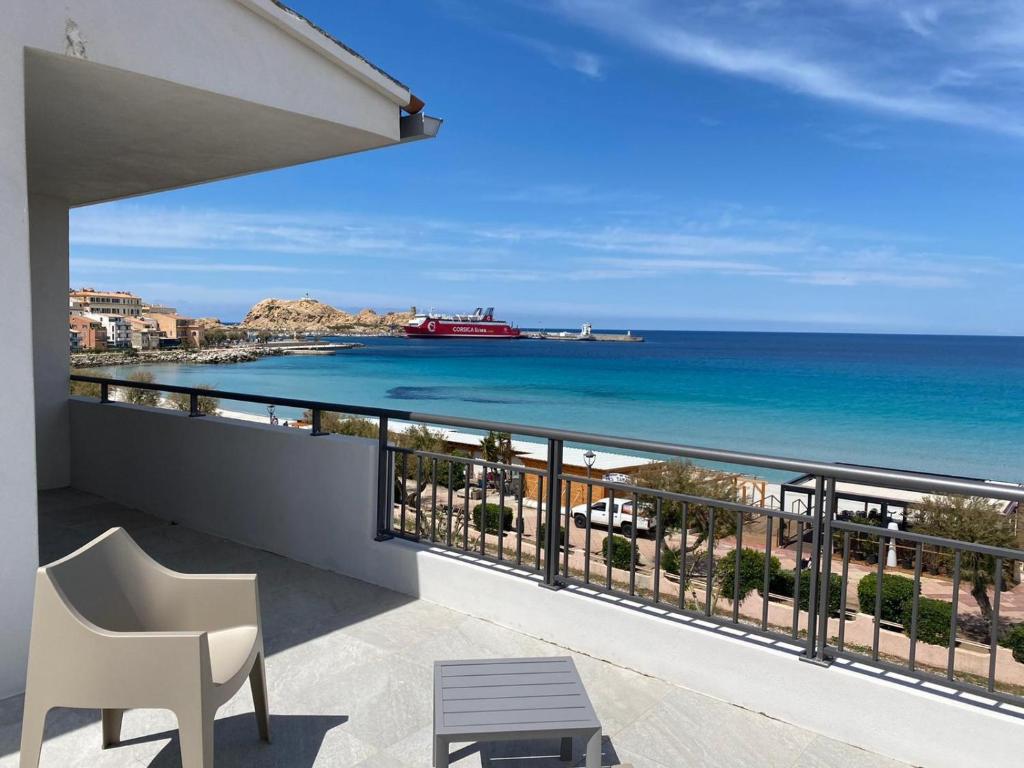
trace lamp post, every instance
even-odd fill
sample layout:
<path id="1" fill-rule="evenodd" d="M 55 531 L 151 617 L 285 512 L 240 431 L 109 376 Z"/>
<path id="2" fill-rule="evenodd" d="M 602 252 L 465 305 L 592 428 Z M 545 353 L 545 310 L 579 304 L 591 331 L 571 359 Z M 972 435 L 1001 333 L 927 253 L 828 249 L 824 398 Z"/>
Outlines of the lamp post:
<path id="1" fill-rule="evenodd" d="M 269 423 L 272 425 L 277 425 L 278 421 L 275 414 L 275 406 L 272 404 L 267 406 L 267 410 L 269 418 Z"/>
<path id="2" fill-rule="evenodd" d="M 583 456 L 587 471 L 587 479 L 590 480 L 592 468 L 596 460 L 597 456 L 592 450 L 588 449 Z"/>

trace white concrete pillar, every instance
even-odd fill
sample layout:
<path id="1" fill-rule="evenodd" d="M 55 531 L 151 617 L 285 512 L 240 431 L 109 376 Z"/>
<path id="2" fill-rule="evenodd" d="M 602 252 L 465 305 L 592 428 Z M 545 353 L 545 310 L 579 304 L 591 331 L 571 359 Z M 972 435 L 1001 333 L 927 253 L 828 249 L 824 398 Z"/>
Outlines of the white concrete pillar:
<path id="1" fill-rule="evenodd" d="M 29 195 L 29 225 L 31 265 L 32 332 L 36 434 L 37 480 L 39 489 L 60 488 L 70 484 L 68 394 L 69 357 L 68 324 L 69 251 L 68 230 L 68 204 L 63 200 L 40 195 Z"/>
<path id="2" fill-rule="evenodd" d="M 0 318 L 0 337 L 3 341 L 2 422 L 0 429 L 0 609 L 0 699 L 21 692 L 24 686 L 35 572 L 38 560 L 37 496 L 32 342 L 33 343 L 24 112 L 24 64 L 22 48 L 9 43 L 0 31 L 0 154 L 0 283 L 6 296 Z"/>

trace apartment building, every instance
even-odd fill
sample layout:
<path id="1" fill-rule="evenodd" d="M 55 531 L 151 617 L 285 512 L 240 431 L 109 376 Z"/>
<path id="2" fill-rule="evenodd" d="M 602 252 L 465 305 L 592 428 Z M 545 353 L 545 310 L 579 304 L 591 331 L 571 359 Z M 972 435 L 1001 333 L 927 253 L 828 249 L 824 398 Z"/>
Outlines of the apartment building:
<path id="1" fill-rule="evenodd" d="M 158 325 L 155 321 L 147 317 L 126 318 L 130 332 L 130 346 L 134 349 L 139 351 L 159 348 L 162 335 Z"/>
<path id="2" fill-rule="evenodd" d="M 78 336 L 78 343 L 77 348 L 81 350 L 92 349 L 107 349 L 107 343 L 106 332 L 102 323 L 86 316 L 72 315 L 69 319 L 70 333 Z"/>
<path id="3" fill-rule="evenodd" d="M 131 326 L 127 317 L 116 315 L 107 315 L 87 312 L 82 315 L 88 319 L 98 322 L 102 325 L 106 335 L 107 346 L 114 348 L 126 348 L 131 346 Z"/>
<path id="4" fill-rule="evenodd" d="M 164 339 L 179 340 L 180 345 L 198 347 L 203 343 L 205 336 L 203 326 L 193 318 L 182 317 L 175 314 L 158 313 L 150 312 L 146 316 L 156 324 Z"/>
<path id="5" fill-rule="evenodd" d="M 142 299 L 129 292 L 123 291 L 100 291 L 90 288 L 77 289 L 69 292 L 70 299 L 76 300 L 83 311 L 92 314 L 108 316 L 126 316 L 137 317 L 142 314 Z"/>

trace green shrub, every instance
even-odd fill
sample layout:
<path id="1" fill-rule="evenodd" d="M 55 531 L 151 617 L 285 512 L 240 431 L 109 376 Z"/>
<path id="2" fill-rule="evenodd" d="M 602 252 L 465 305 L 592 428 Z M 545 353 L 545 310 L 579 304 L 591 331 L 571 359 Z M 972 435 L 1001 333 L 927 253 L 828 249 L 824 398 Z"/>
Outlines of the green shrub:
<path id="1" fill-rule="evenodd" d="M 613 567 L 622 569 L 629 570 L 633 561 L 635 554 L 635 562 L 639 564 L 640 558 L 638 550 L 630 545 L 630 540 L 622 536 L 616 535 L 611 535 L 606 538 L 602 548 L 604 556 L 606 560 L 610 559 Z"/>
<path id="2" fill-rule="evenodd" d="M 780 570 L 771 574 L 769 589 L 772 594 L 795 598 L 796 580 L 796 574 L 794 570 Z M 841 604 L 842 594 L 842 580 L 840 574 L 830 574 L 829 603 L 829 615 L 838 617 Z M 809 610 L 811 570 L 803 570 L 800 574 L 800 587 L 799 610 Z"/>
<path id="3" fill-rule="evenodd" d="M 830 575 L 828 610 L 830 616 L 839 616 L 842 594 L 842 579 L 840 575 L 834 573 Z M 801 573 L 800 580 L 800 595 L 799 606 L 800 610 L 808 610 L 809 606 L 811 573 L 808 569 Z"/>
<path id="4" fill-rule="evenodd" d="M 789 597 L 793 597 L 795 588 L 795 573 L 791 570 L 780 570 L 771 574 L 769 586 L 769 591 L 773 594 Z"/>
<path id="5" fill-rule="evenodd" d="M 538 532 L 538 539 L 542 544 L 546 543 L 546 522 L 541 522 Z M 566 531 L 563 526 L 559 525 L 559 547 L 566 547 Z"/>
<path id="6" fill-rule="evenodd" d="M 738 597 L 741 601 L 751 592 L 764 584 L 765 553 L 747 548 L 740 550 L 739 563 L 739 593 Z M 717 579 L 722 597 L 732 600 L 735 583 L 736 550 L 732 550 L 724 554 L 716 563 Z M 781 564 L 778 558 L 773 556 L 770 561 L 769 568 L 769 578 L 781 569 Z"/>
<path id="7" fill-rule="evenodd" d="M 1013 657 L 1017 662 L 1024 663 L 1024 624 L 1019 624 L 1015 626 L 1001 638 L 1000 645 L 1011 649 Z"/>
<path id="8" fill-rule="evenodd" d="M 952 606 L 950 602 L 924 597 L 920 597 L 917 624 L 917 639 L 926 643 L 948 647 L 950 626 L 952 617 Z M 905 634 L 909 636 L 911 632 L 913 599 L 906 601 L 901 618 Z M 1024 643 L 1024 634 L 1021 639 Z"/>
<path id="9" fill-rule="evenodd" d="M 139 405 L 154 406 L 159 405 L 160 397 L 160 393 L 154 390 L 132 388 L 124 391 L 124 398 L 126 402 Z M 154 380 L 153 374 L 146 371 L 130 374 L 129 381 L 152 384 Z"/>
<path id="10" fill-rule="evenodd" d="M 474 526 L 479 530 L 485 530 L 481 525 L 482 514 L 486 515 L 486 532 L 497 534 L 500 529 L 511 530 L 513 525 L 513 510 L 508 507 L 502 507 L 497 504 L 486 503 L 486 514 L 484 511 L 485 504 L 476 504 L 472 511 L 472 518 Z"/>
<path id="11" fill-rule="evenodd" d="M 894 623 L 903 623 L 904 608 L 912 602 L 914 589 L 914 581 L 907 577 L 895 574 L 883 574 L 882 584 L 881 615 L 882 620 Z M 875 614 L 877 573 L 870 573 L 861 578 L 857 590 L 860 612 L 871 615 Z"/>
<path id="12" fill-rule="evenodd" d="M 681 560 L 680 549 L 676 548 L 664 547 L 661 553 L 660 562 L 662 568 L 668 573 L 678 576 L 680 572 Z"/>

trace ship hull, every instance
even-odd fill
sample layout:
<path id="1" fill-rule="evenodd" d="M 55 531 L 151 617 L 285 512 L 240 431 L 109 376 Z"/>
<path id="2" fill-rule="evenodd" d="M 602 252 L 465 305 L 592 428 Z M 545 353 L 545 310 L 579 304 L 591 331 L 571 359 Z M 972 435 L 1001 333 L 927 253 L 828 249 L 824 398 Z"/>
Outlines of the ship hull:
<path id="1" fill-rule="evenodd" d="M 449 339 L 453 338 L 490 339 L 514 339 L 520 337 L 520 332 L 518 328 L 513 328 L 506 323 L 493 321 L 455 321 L 430 318 L 418 325 L 408 325 L 403 328 L 409 338 L 426 338 Z"/>

